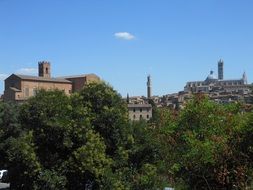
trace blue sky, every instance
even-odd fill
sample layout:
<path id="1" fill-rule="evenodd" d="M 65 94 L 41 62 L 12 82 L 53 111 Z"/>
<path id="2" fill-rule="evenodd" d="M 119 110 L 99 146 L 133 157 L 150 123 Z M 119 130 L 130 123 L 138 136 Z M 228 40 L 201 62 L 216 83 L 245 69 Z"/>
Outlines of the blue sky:
<path id="1" fill-rule="evenodd" d="M 224 75 L 226 79 L 240 78 L 245 70 L 250 83 L 253 79 L 253 1 L 249 0 L 35 0 L 0 0 L 0 94 L 3 93 L 4 85 L 3 79 L 12 73 L 37 74 L 37 62 L 44 60 L 51 61 L 53 76 L 59 76 L 91 73 L 95 73 L 113 86 L 123 97 L 128 93 L 132 95 L 146 95 L 146 78 L 149 73 L 152 77 L 153 94 L 162 95 L 182 90 L 187 81 L 204 80 L 212 68 L 217 75 L 217 62 L 221 57 L 224 61 Z"/>

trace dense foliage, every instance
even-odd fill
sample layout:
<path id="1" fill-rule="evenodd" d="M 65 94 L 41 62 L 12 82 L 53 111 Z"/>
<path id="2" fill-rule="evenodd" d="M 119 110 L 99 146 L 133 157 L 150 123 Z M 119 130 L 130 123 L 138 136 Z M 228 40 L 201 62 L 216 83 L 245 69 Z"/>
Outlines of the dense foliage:
<path id="1" fill-rule="evenodd" d="M 53 189 L 112 189 L 155 190 L 170 186 L 174 187 L 178 190 L 205 189 L 241 189 L 252 188 L 253 166 L 253 112 L 245 112 L 243 105 L 239 104 L 220 105 L 208 100 L 205 96 L 199 95 L 185 105 L 184 109 L 177 112 L 164 108 L 153 108 L 153 119 L 148 123 L 144 121 L 136 122 L 129 122 L 126 104 L 115 90 L 107 84 L 101 83 L 97 84 L 93 83 L 87 86 L 80 92 L 67 96 L 62 91 L 40 91 L 26 102 L 20 105 L 0 102 L 0 161 L 2 169 L 8 169 L 11 189 Z"/>

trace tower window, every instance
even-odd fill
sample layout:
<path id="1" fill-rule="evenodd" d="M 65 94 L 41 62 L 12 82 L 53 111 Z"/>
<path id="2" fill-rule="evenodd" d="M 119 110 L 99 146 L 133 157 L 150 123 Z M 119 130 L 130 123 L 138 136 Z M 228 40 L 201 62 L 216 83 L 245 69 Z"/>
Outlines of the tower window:
<path id="1" fill-rule="evenodd" d="M 142 115 L 140 115 L 140 119 L 142 119 Z"/>
<path id="2" fill-rule="evenodd" d="M 140 112 L 142 112 L 142 108 L 140 108 Z"/>
<path id="3" fill-rule="evenodd" d="M 46 68 L 46 74 L 48 74 L 48 68 Z"/>

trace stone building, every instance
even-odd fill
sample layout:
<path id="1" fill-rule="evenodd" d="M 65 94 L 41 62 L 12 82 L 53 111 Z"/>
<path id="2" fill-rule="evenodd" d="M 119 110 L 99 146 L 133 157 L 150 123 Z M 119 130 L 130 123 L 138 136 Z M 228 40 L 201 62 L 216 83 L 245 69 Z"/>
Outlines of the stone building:
<path id="1" fill-rule="evenodd" d="M 151 119 L 152 117 L 152 108 L 151 104 L 128 104 L 128 107 L 129 119 L 133 121 L 138 121 L 142 119 L 147 121 Z"/>
<path id="2" fill-rule="evenodd" d="M 64 91 L 68 96 L 72 93 L 80 90 L 86 85 L 91 82 L 97 82 L 100 80 L 99 77 L 94 74 L 81 75 L 75 76 L 64 77 L 52 78 L 51 75 L 51 71 L 50 62 L 43 61 L 38 63 L 38 72 L 39 76 L 33 76 L 14 74 L 10 75 L 5 81 L 5 88 L 3 98 L 4 101 L 23 101 L 36 94 L 36 91 L 40 89 L 51 90 L 56 89 Z"/>
<path id="3" fill-rule="evenodd" d="M 242 94 L 248 93 L 250 85 L 247 84 L 247 77 L 245 72 L 243 73 L 242 78 L 236 79 L 224 80 L 223 77 L 223 67 L 224 63 L 221 59 L 218 63 L 218 78 L 215 76 L 213 71 L 210 72 L 210 73 L 204 81 L 195 81 L 187 82 L 186 86 L 184 87 L 184 91 L 188 93 L 203 93 L 220 92 L 224 91 L 225 92 L 239 92 Z"/>

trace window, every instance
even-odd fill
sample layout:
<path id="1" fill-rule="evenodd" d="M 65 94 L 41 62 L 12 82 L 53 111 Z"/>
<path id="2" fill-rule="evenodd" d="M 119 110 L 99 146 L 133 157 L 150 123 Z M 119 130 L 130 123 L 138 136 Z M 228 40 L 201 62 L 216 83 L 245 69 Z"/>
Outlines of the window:
<path id="1" fill-rule="evenodd" d="M 24 88 L 24 96 L 27 97 L 29 96 L 29 88 Z"/>
<path id="2" fill-rule="evenodd" d="M 46 74 L 48 74 L 48 68 L 46 68 Z"/>
<path id="3" fill-rule="evenodd" d="M 142 108 L 140 108 L 140 112 L 142 112 Z"/>
<path id="4" fill-rule="evenodd" d="M 140 115 L 140 119 L 142 119 L 142 115 Z"/>
<path id="5" fill-rule="evenodd" d="M 136 116 L 134 114 L 133 117 L 135 121 Z"/>
<path id="6" fill-rule="evenodd" d="M 136 111 L 134 107 L 133 112 L 135 112 Z"/>
<path id="7" fill-rule="evenodd" d="M 32 91 L 33 95 L 34 96 L 35 96 L 37 92 L 37 89 L 35 88 L 33 88 L 33 93 Z"/>
<path id="8" fill-rule="evenodd" d="M 147 115 L 147 119 L 149 119 L 149 115 Z"/>

